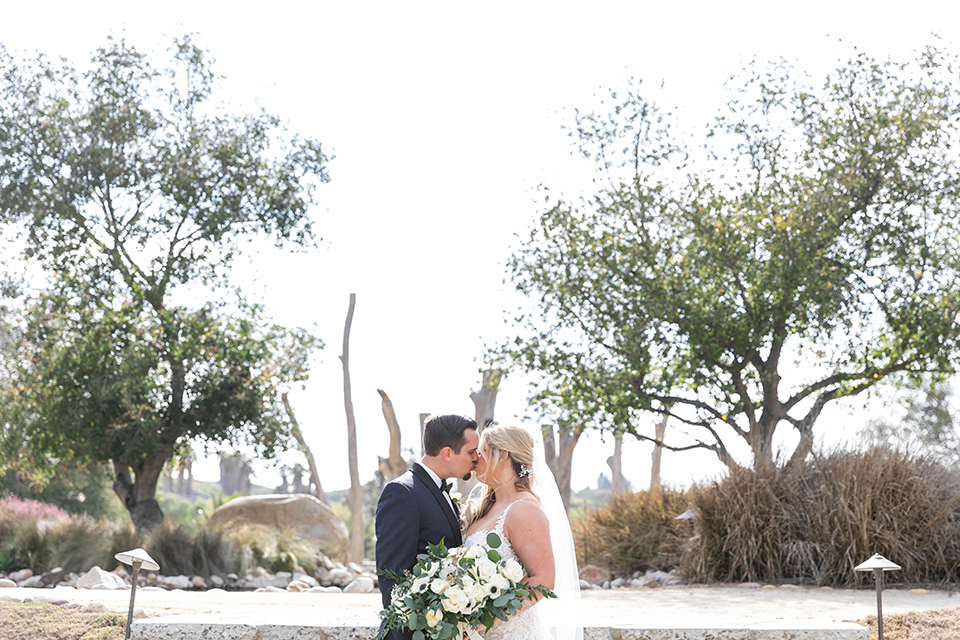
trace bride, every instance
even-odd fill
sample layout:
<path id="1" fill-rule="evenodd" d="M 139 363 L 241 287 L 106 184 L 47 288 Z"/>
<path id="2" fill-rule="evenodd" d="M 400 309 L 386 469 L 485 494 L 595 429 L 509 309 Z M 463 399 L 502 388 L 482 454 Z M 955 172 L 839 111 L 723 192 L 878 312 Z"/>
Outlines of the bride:
<path id="1" fill-rule="evenodd" d="M 553 476 L 543 460 L 542 446 L 530 432 L 521 427 L 492 424 L 481 432 L 476 475 L 481 484 L 474 491 L 464 513 L 465 546 L 486 546 L 486 538 L 490 532 L 498 533 L 502 543 L 498 551 L 503 559 L 515 559 L 528 570 L 524 583 L 552 588 L 559 599 L 540 602 L 527 601 L 522 609 L 506 621 L 498 621 L 482 636 L 486 640 L 576 640 L 582 637 L 582 631 L 575 619 L 579 597 L 579 582 L 570 528 Z"/>

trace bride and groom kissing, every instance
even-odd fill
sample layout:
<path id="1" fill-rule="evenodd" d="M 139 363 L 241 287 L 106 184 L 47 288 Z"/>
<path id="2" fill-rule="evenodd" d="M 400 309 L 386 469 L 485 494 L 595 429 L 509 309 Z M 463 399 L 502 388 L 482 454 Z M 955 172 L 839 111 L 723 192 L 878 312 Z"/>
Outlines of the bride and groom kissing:
<path id="1" fill-rule="evenodd" d="M 579 598 L 579 585 L 571 533 L 553 476 L 543 461 L 542 448 L 537 448 L 537 434 L 520 427 L 492 424 L 479 431 L 474 420 L 460 415 L 440 415 L 426 420 L 423 431 L 423 457 L 401 476 L 387 484 L 381 493 L 376 512 L 376 564 L 381 576 L 379 584 L 385 610 L 389 605 L 395 581 L 385 574 L 399 575 L 415 566 L 418 555 L 426 552 L 428 545 L 443 542 L 449 547 L 482 547 L 491 531 L 497 533 L 503 543 L 499 553 L 506 559 L 516 559 L 526 570 L 524 584 L 541 585 L 557 592 L 568 615 Z M 529 601 L 508 621 L 498 621 L 482 635 L 484 639 L 539 640 L 546 638 L 575 638 L 581 635 L 575 624 L 557 626 L 558 610 L 542 616 L 539 610 L 548 604 Z M 480 483 L 463 508 L 449 496 L 450 478 L 469 479 L 474 472 Z M 390 640 L 409 640 L 413 634 L 389 629 Z"/>

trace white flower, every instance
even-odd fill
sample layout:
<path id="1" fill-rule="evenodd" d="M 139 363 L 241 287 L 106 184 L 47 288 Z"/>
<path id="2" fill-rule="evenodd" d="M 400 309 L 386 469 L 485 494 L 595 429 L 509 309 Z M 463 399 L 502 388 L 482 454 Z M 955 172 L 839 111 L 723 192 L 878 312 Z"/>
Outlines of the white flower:
<path id="1" fill-rule="evenodd" d="M 423 571 L 421 572 L 421 576 L 431 576 L 439 569 L 439 565 L 435 563 L 428 563 L 423 567 Z"/>
<path id="2" fill-rule="evenodd" d="M 491 578 L 488 584 L 491 594 L 499 595 L 511 587 L 510 581 L 498 573 Z"/>
<path id="3" fill-rule="evenodd" d="M 489 582 L 497 573 L 497 565 L 487 557 L 483 556 L 476 559 L 475 567 L 476 573 L 479 579 L 484 582 Z"/>
<path id="4" fill-rule="evenodd" d="M 444 580 L 438 578 L 433 580 L 430 584 L 430 590 L 437 594 L 441 594 L 449 587 L 448 583 Z"/>
<path id="5" fill-rule="evenodd" d="M 442 619 L 443 615 L 440 609 L 438 609 L 435 611 L 428 609 L 425 616 L 428 627 L 432 628 L 437 626 L 438 622 Z"/>
<path id="6" fill-rule="evenodd" d="M 412 582 L 410 589 L 411 593 L 417 594 L 422 592 L 427 586 L 429 582 L 429 578 L 423 575 L 421 575 Z"/>
<path id="7" fill-rule="evenodd" d="M 474 583 L 467 587 L 466 585 L 463 590 L 473 603 L 478 603 L 488 595 L 488 589 L 482 585 Z"/>
<path id="8" fill-rule="evenodd" d="M 475 559 L 486 556 L 486 552 L 484 551 L 482 547 L 477 546 L 468 548 L 465 555 L 470 558 Z"/>
<path id="9" fill-rule="evenodd" d="M 505 564 L 502 569 L 502 574 L 508 579 L 516 583 L 520 582 L 524 576 L 524 571 L 521 565 L 516 560 L 510 559 Z"/>
<path id="10" fill-rule="evenodd" d="M 470 606 L 470 600 L 463 590 L 455 586 L 451 586 L 445 593 L 445 599 L 441 602 L 444 609 L 452 613 L 466 613 Z"/>

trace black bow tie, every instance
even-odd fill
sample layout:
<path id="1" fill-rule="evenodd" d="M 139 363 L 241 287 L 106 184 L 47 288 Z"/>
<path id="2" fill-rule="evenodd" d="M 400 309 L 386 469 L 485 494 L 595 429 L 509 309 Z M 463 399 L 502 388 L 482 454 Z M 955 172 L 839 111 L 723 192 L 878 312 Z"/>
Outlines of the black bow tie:
<path id="1" fill-rule="evenodd" d="M 442 491 L 449 494 L 450 491 L 452 487 L 452 484 L 448 481 L 450 480 L 445 480 L 441 482 L 441 487 L 440 487 Z"/>

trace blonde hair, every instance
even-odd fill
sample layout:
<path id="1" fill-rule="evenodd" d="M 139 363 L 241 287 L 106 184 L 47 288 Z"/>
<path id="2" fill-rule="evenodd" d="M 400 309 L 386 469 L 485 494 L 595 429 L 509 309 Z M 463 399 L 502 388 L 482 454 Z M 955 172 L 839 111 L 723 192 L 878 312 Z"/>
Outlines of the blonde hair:
<path id="1" fill-rule="evenodd" d="M 487 460 L 486 478 L 490 479 L 501 462 L 501 453 L 507 453 L 505 460 L 511 464 L 516 478 L 514 486 L 518 491 L 527 492 L 539 501 L 538 496 L 532 491 L 534 458 L 534 440 L 528 431 L 521 427 L 493 423 L 482 430 L 480 436 L 480 449 L 486 447 L 490 454 Z M 495 489 L 486 484 L 480 483 L 480 493 L 473 492 L 464 512 L 465 529 L 489 513 L 496 500 Z"/>

